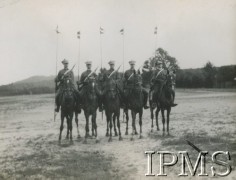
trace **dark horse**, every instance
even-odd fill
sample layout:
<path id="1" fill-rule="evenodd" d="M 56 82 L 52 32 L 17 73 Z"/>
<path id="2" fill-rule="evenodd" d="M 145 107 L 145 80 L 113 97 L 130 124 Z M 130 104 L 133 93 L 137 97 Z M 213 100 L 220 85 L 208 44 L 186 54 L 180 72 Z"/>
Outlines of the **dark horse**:
<path id="1" fill-rule="evenodd" d="M 87 139 L 90 135 L 89 134 L 89 117 L 92 116 L 92 136 L 93 134 L 96 138 L 96 142 L 99 142 L 98 135 L 97 137 L 97 132 L 96 113 L 98 106 L 98 96 L 96 90 L 96 80 L 94 79 L 89 79 L 88 84 L 84 86 L 83 94 L 81 94 L 82 108 L 83 109 L 86 120 L 85 133 L 85 138 L 84 143 L 87 143 Z"/>
<path id="2" fill-rule="evenodd" d="M 76 106 L 76 95 L 74 92 L 73 87 L 72 89 L 72 84 L 70 80 L 66 80 L 66 81 L 64 85 L 64 89 L 62 93 L 61 104 L 61 124 L 60 128 L 59 141 L 61 140 L 61 135 L 63 130 L 64 122 L 64 118 L 66 118 L 67 122 L 67 134 L 66 138 L 72 140 L 72 124 L 73 114 L 75 110 Z"/>
<path id="3" fill-rule="evenodd" d="M 130 87 L 129 89 L 129 93 L 127 99 L 128 105 L 128 109 L 132 110 L 131 111 L 132 119 L 132 135 L 131 140 L 133 140 L 133 135 L 136 134 L 136 135 L 138 134 L 136 128 L 136 118 L 137 112 L 139 115 L 140 134 L 139 138 L 142 138 L 142 117 L 143 113 L 144 99 L 143 92 L 141 84 L 142 83 L 140 78 L 141 78 L 139 74 L 135 74 L 133 75 L 134 83 L 133 87 Z M 124 134 L 128 135 L 128 122 L 129 120 L 128 115 L 128 111 L 125 111 L 126 117 L 126 133 Z"/>
<path id="4" fill-rule="evenodd" d="M 115 80 L 107 78 L 107 79 L 105 82 L 105 91 L 103 97 L 103 102 L 105 110 L 107 121 L 107 129 L 106 136 L 110 136 L 108 142 L 112 141 L 112 119 L 113 121 L 114 128 L 115 134 L 116 137 L 118 135 L 117 133 L 116 126 L 115 124 L 117 119 L 117 126 L 119 131 L 119 140 L 123 140 L 122 139 L 120 128 L 120 119 L 119 121 L 120 115 L 120 106 L 121 104 L 119 95 L 116 82 L 115 81 Z M 109 131 L 109 125 L 110 127 L 110 134 Z"/>
<path id="5" fill-rule="evenodd" d="M 163 132 L 163 137 L 165 134 L 165 109 L 167 112 L 167 132 L 169 136 L 169 124 L 171 108 L 171 103 L 173 100 L 173 95 L 171 92 L 171 81 L 168 77 L 164 83 L 162 90 L 159 92 L 161 93 L 158 100 L 158 91 L 159 93 L 158 87 L 159 85 L 156 81 L 153 86 L 153 101 L 157 104 L 157 108 L 155 113 L 156 121 L 157 131 L 159 131 L 158 116 L 159 112 L 161 111 L 162 116 Z M 151 117 L 152 121 L 151 128 L 151 132 L 153 131 L 153 127 L 154 112 L 153 114 L 154 108 L 151 107 L 151 103 L 150 105 Z"/>

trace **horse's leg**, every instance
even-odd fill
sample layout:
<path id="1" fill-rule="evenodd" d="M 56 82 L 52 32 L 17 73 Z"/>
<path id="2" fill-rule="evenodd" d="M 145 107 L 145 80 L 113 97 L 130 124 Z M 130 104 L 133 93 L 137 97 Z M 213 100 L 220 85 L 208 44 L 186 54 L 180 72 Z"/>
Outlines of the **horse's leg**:
<path id="1" fill-rule="evenodd" d="M 85 114 L 86 123 L 85 128 L 85 136 L 84 143 L 87 143 L 87 139 L 89 135 L 89 116 L 85 111 L 84 115 Z"/>
<path id="2" fill-rule="evenodd" d="M 132 132 L 131 141 L 134 139 L 133 136 L 135 133 L 135 120 L 136 116 L 135 118 L 136 114 L 132 109 L 131 113 L 132 117 Z"/>
<path id="3" fill-rule="evenodd" d="M 162 115 L 162 119 L 163 129 L 163 137 L 165 134 L 165 118 L 164 109 L 162 107 L 161 111 Z"/>
<path id="4" fill-rule="evenodd" d="M 118 111 L 116 116 L 117 118 L 117 125 L 119 133 L 119 140 L 122 140 L 121 132 L 120 127 L 120 111 Z"/>
<path id="5" fill-rule="evenodd" d="M 118 135 L 116 127 L 116 113 L 113 113 L 113 123 L 115 136 L 119 136 Z"/>
<path id="6" fill-rule="evenodd" d="M 81 138 L 79 131 L 78 122 L 78 114 L 79 113 L 75 112 L 75 120 L 77 128 L 77 138 Z"/>
<path id="7" fill-rule="evenodd" d="M 168 135 L 170 135 L 169 132 L 169 118 L 171 110 L 171 108 L 170 106 L 167 110 L 167 131 Z"/>
<path id="8" fill-rule="evenodd" d="M 65 113 L 61 112 L 61 124 L 60 128 L 59 141 L 61 141 L 61 136 L 64 126 L 63 128 L 64 120 L 64 114 Z"/>
<path id="9" fill-rule="evenodd" d="M 128 111 L 129 110 L 125 111 L 126 117 L 126 130 L 125 135 L 128 135 L 128 125 L 129 119 L 128 115 Z"/>
<path id="10" fill-rule="evenodd" d="M 155 116 L 156 120 L 156 123 L 157 131 L 161 130 L 159 128 L 158 117 L 160 110 L 159 106 L 156 110 L 155 114 L 156 118 Z"/>
<path id="11" fill-rule="evenodd" d="M 96 138 L 95 131 L 94 123 L 93 118 L 93 114 L 91 119 L 92 129 L 92 137 L 95 136 Z"/>
<path id="12" fill-rule="evenodd" d="M 109 135 L 109 139 L 108 142 L 111 142 L 112 140 L 112 114 L 110 111 L 108 114 L 108 120 L 110 131 Z"/>
<path id="13" fill-rule="evenodd" d="M 72 111 L 69 117 L 70 131 L 70 138 L 71 142 L 73 138 L 72 135 L 72 130 L 73 128 L 72 123 L 73 117 L 73 113 Z"/>
<path id="14" fill-rule="evenodd" d="M 69 132 L 70 128 L 69 125 L 70 127 L 69 123 L 69 119 L 70 119 L 69 115 L 66 116 L 67 124 L 67 132 L 66 139 L 69 139 Z"/>
<path id="15" fill-rule="evenodd" d="M 110 136 L 109 135 L 109 125 L 108 114 L 106 110 L 106 118 L 107 126 L 106 133 L 106 137 Z"/>
<path id="16" fill-rule="evenodd" d="M 92 119 L 93 117 L 94 127 L 95 135 L 96 139 L 96 143 L 100 142 L 99 141 L 97 130 L 96 115 L 97 117 L 96 110 L 93 114 Z"/>
<path id="17" fill-rule="evenodd" d="M 136 112 L 134 112 L 134 129 L 135 135 L 138 135 L 138 133 L 136 129 Z"/>
<path id="18" fill-rule="evenodd" d="M 140 137 L 139 137 L 141 140 L 142 136 L 142 121 L 143 109 L 141 109 L 141 111 L 139 113 L 139 118 L 140 132 Z"/>
<path id="19" fill-rule="evenodd" d="M 154 115 L 153 111 L 154 111 L 152 107 L 151 106 L 150 104 L 151 119 L 151 132 L 153 132 L 153 127 L 154 127 L 153 123 Z"/>

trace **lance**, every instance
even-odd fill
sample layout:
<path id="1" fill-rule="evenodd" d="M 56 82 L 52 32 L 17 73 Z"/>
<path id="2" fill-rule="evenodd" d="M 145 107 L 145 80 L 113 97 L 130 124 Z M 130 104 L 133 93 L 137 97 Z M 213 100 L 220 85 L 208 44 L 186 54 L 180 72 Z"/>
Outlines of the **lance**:
<path id="1" fill-rule="evenodd" d="M 56 30 L 55 30 L 57 35 L 56 40 L 56 71 L 55 69 L 56 76 L 57 78 L 57 69 L 58 55 L 58 37 L 59 33 L 60 33 L 58 29 L 58 25 L 57 24 Z M 54 108 L 54 120 L 55 122 L 56 116 L 57 114 L 55 110 L 56 106 L 56 102 L 55 100 Z M 56 99 L 57 84 L 56 82 L 55 85 L 55 99 Z"/>
<path id="2" fill-rule="evenodd" d="M 133 73 L 129 76 L 128 80 L 135 74 Z M 142 66 L 142 64 L 138 69 L 137 71 L 139 71 Z M 134 71 L 136 71 L 135 69 Z"/>
<path id="3" fill-rule="evenodd" d="M 77 32 L 77 36 L 79 43 L 78 56 L 78 80 L 79 82 L 79 78 L 80 74 L 79 72 L 80 64 L 80 31 Z"/>
<path id="4" fill-rule="evenodd" d="M 117 69 L 112 72 L 108 77 L 109 78 L 116 72 L 118 72 L 121 66 L 121 64 Z"/>
<path id="5" fill-rule="evenodd" d="M 70 69 L 65 72 L 62 77 L 61 80 L 58 85 L 60 85 L 62 81 L 67 74 L 73 70 L 76 64 L 74 64 L 74 66 Z"/>

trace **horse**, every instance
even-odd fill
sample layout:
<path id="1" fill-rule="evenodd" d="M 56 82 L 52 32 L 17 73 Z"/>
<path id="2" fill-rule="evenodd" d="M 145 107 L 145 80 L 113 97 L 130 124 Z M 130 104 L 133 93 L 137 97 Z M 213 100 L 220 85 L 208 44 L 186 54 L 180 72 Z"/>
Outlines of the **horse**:
<path id="1" fill-rule="evenodd" d="M 59 141 L 61 140 L 61 135 L 64 127 L 64 118 L 68 119 L 67 120 L 67 133 L 66 138 L 71 140 L 72 142 L 72 124 L 73 114 L 75 110 L 76 104 L 76 96 L 74 92 L 74 88 L 73 90 L 72 85 L 71 79 L 70 81 L 69 79 L 65 81 L 61 99 L 61 124 L 60 128 Z"/>
<path id="2" fill-rule="evenodd" d="M 108 143 L 112 141 L 112 119 L 113 121 L 115 136 L 117 136 L 116 123 L 116 119 L 117 121 L 117 125 L 119 133 L 119 140 L 123 140 L 122 139 L 120 128 L 120 108 L 121 104 L 119 94 L 115 80 L 107 78 L 107 79 L 105 82 L 105 92 L 103 96 L 103 103 L 104 105 L 107 122 L 107 127 L 106 136 L 110 136 L 109 137 Z M 109 131 L 109 125 L 110 127 L 110 134 Z"/>
<path id="3" fill-rule="evenodd" d="M 136 128 L 136 115 L 139 114 L 140 135 L 139 137 L 141 140 L 142 136 L 142 117 L 143 113 L 144 99 L 143 92 L 140 79 L 141 78 L 139 74 L 135 74 L 133 75 L 134 83 L 133 87 L 130 87 L 129 90 L 129 96 L 127 97 L 128 107 L 129 108 L 125 111 L 126 117 L 126 131 L 125 135 L 128 135 L 128 124 L 129 120 L 128 115 L 128 109 L 130 109 L 131 110 L 132 120 L 132 135 L 131 140 L 133 140 L 133 136 L 134 134 L 136 135 L 138 134 Z"/>
<path id="4" fill-rule="evenodd" d="M 162 115 L 163 133 L 163 137 L 165 134 L 165 109 L 167 112 L 167 132 L 168 136 L 170 135 L 169 132 L 169 126 L 171 107 L 171 102 L 172 102 L 174 98 L 172 93 L 170 92 L 171 86 L 171 81 L 168 77 L 165 81 L 162 89 L 161 92 L 159 92 L 158 88 L 159 84 L 158 83 L 154 83 L 153 88 L 153 102 L 157 103 L 155 104 L 157 105 L 155 114 L 157 131 L 159 131 L 158 117 L 160 110 Z M 152 106 L 151 101 L 150 103 L 150 107 L 152 123 L 151 126 L 151 132 L 153 132 L 153 123 L 154 115 L 153 113 L 154 109 Z M 161 93 L 159 96 L 159 99 L 158 97 L 158 93 Z"/>
<path id="5" fill-rule="evenodd" d="M 90 135 L 89 134 L 89 117 L 92 116 L 92 136 L 95 136 L 96 138 L 96 143 L 99 142 L 98 136 L 97 133 L 97 126 L 96 119 L 97 113 L 96 113 L 98 106 L 98 96 L 96 90 L 96 79 L 89 78 L 87 83 L 88 84 L 84 86 L 83 94 L 80 95 L 82 102 L 82 109 L 83 109 L 86 121 L 85 132 L 85 138 L 84 143 L 87 143 L 87 139 Z"/>

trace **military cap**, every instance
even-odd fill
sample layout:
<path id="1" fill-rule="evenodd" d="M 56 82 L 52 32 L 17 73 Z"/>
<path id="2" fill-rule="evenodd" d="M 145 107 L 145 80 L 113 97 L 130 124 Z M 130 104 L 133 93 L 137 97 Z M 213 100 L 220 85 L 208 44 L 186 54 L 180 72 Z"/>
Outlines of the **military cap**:
<path id="1" fill-rule="evenodd" d="M 136 61 L 130 60 L 132 61 L 129 61 L 130 66 L 131 65 L 135 65 Z"/>
<path id="2" fill-rule="evenodd" d="M 116 61 L 112 61 L 112 60 L 107 63 L 110 65 L 112 65 L 113 64 L 114 66 L 115 62 Z"/>
<path id="3" fill-rule="evenodd" d="M 90 61 L 86 61 L 85 64 L 88 65 L 90 64 L 91 66 L 92 62 Z"/>
<path id="4" fill-rule="evenodd" d="M 69 63 L 68 60 L 64 59 L 62 62 L 62 64 L 68 64 Z"/>
<path id="5" fill-rule="evenodd" d="M 159 65 L 163 63 L 159 61 L 158 61 L 157 60 L 156 65 Z"/>
<path id="6" fill-rule="evenodd" d="M 149 62 L 149 60 L 147 60 L 143 63 L 148 64 Z"/>

